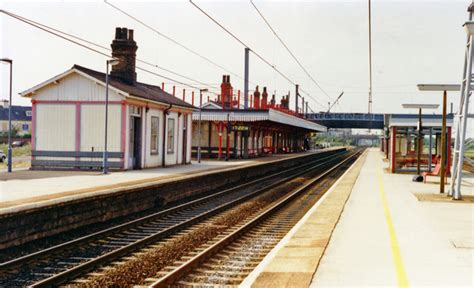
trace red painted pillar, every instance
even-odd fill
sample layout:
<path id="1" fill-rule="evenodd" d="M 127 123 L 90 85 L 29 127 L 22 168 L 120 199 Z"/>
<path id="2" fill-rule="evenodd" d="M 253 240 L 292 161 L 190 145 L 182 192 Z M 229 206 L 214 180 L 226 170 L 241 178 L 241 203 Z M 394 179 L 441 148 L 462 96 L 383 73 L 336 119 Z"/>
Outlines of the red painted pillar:
<path id="1" fill-rule="evenodd" d="M 391 173 L 395 173 L 395 164 L 396 156 L 395 158 L 396 150 L 396 133 L 397 129 L 396 127 L 392 127 L 391 144 L 391 168 Z"/>
<path id="2" fill-rule="evenodd" d="M 76 102 L 76 107 L 75 134 L 75 142 L 76 140 L 75 146 L 76 154 L 77 152 L 76 160 L 81 160 L 79 159 L 81 158 L 77 157 L 79 152 L 80 152 L 80 147 L 81 139 L 80 141 L 81 135 L 81 106 L 80 102 Z"/>
<path id="3" fill-rule="evenodd" d="M 389 159 L 389 150 L 388 152 L 389 148 L 389 143 L 390 139 L 388 138 L 386 139 L 385 140 L 385 145 L 386 145 L 385 149 L 386 159 Z"/>
<path id="4" fill-rule="evenodd" d="M 222 133 L 221 122 L 219 122 L 218 125 L 218 134 L 219 138 L 218 145 L 218 159 L 221 159 L 222 155 Z"/>
<path id="5" fill-rule="evenodd" d="M 228 129 L 229 127 L 229 123 L 227 123 L 226 131 L 227 133 L 226 138 L 227 136 L 226 141 L 226 151 L 227 149 L 226 154 L 227 154 L 226 159 L 228 162 L 230 159 L 230 130 Z"/>
<path id="6" fill-rule="evenodd" d="M 33 151 L 36 150 L 36 140 L 35 142 L 36 136 L 36 109 L 37 105 L 36 100 L 32 100 L 31 103 L 32 103 L 31 128 L 31 148 Z M 35 156 L 31 156 L 32 160 L 35 160 Z"/>

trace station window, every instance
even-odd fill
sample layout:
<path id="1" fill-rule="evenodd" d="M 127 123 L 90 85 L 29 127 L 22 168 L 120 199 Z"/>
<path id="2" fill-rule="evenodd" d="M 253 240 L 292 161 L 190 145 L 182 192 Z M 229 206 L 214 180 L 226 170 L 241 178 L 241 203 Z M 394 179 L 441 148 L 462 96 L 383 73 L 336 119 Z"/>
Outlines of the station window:
<path id="1" fill-rule="evenodd" d="M 158 148 L 159 122 L 159 118 L 157 117 L 151 117 L 151 141 L 150 146 L 151 150 L 150 154 L 154 155 L 158 154 Z"/>
<path id="2" fill-rule="evenodd" d="M 172 153 L 174 153 L 174 141 L 175 135 L 174 137 L 175 131 L 175 119 L 168 119 L 167 142 L 167 152 L 171 154 Z"/>

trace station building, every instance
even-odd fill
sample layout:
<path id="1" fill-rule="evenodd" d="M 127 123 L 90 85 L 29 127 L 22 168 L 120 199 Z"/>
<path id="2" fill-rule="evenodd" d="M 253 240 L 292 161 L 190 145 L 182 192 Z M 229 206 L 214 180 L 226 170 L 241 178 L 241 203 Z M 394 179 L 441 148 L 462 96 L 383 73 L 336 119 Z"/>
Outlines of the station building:
<path id="1" fill-rule="evenodd" d="M 163 87 L 137 82 L 135 67 L 137 45 L 133 38 L 133 31 L 125 28 L 117 28 L 112 45 L 112 57 L 120 59 L 120 63 L 112 66 L 109 83 L 108 134 L 109 167 L 117 169 L 137 169 L 191 163 L 191 116 L 195 107 L 163 91 Z M 77 65 L 70 69 L 21 93 L 23 97 L 31 98 L 32 106 L 32 169 L 49 168 L 82 168 L 86 169 L 103 167 L 102 158 L 104 149 L 105 117 L 106 74 Z"/>
<path id="2" fill-rule="evenodd" d="M 382 139 L 381 149 L 385 154 L 385 158 L 389 160 L 390 164 L 390 170 L 392 173 L 403 172 L 411 172 L 416 171 L 417 164 L 418 134 L 419 116 L 415 114 L 387 114 L 385 117 L 385 135 Z M 421 171 L 432 171 L 439 162 L 442 150 L 441 143 L 442 115 L 422 115 L 421 121 L 422 149 L 420 165 Z M 453 120 L 453 115 L 448 113 L 446 123 L 446 142 L 447 160 L 446 171 L 449 173 L 451 165 L 451 144 Z"/>
<path id="3" fill-rule="evenodd" d="M 297 114 L 289 109 L 289 94 L 281 99 L 280 104 L 276 104 L 275 95 L 268 102 L 268 94 L 265 86 L 261 94 L 258 85 L 249 102 L 248 109 L 244 109 L 245 105 L 240 105 L 240 96 L 235 97 L 229 76 L 224 74 L 221 86 L 221 93 L 215 101 L 209 101 L 201 106 L 201 111 L 193 112 L 193 155 L 197 155 L 199 145 L 201 149 L 201 157 L 223 159 L 256 157 L 270 154 L 298 152 L 304 150 L 304 141 L 309 139 L 311 133 L 326 131 L 326 127 L 304 119 L 301 114 Z"/>

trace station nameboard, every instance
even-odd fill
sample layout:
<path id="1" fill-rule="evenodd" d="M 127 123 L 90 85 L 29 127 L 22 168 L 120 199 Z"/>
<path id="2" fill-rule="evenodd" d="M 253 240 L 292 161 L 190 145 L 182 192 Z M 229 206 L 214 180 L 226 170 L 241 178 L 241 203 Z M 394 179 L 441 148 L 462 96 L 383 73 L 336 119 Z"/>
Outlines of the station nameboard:
<path id="1" fill-rule="evenodd" d="M 232 131 L 249 131 L 249 127 L 248 126 L 240 125 L 233 125 L 232 127 Z"/>

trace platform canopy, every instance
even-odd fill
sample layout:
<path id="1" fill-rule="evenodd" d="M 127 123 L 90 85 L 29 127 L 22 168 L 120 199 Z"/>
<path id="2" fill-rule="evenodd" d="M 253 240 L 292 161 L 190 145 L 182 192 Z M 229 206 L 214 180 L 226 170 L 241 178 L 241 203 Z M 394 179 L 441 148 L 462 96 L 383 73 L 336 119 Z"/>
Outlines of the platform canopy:
<path id="1" fill-rule="evenodd" d="M 326 127 L 305 119 L 272 109 L 244 110 L 229 110 L 207 109 L 203 109 L 201 112 L 201 121 L 210 121 L 251 122 L 266 121 L 283 124 L 316 132 L 324 132 L 328 129 Z M 193 114 L 193 120 L 199 120 L 199 111 L 195 111 Z"/>
<path id="2" fill-rule="evenodd" d="M 388 118 L 388 123 L 385 124 L 389 127 L 416 127 L 418 124 L 419 116 L 416 114 L 390 114 Z M 422 123 L 423 127 L 442 127 L 442 115 L 428 114 L 422 114 Z M 448 113 L 446 123 L 447 127 L 453 127 L 453 115 Z"/>

